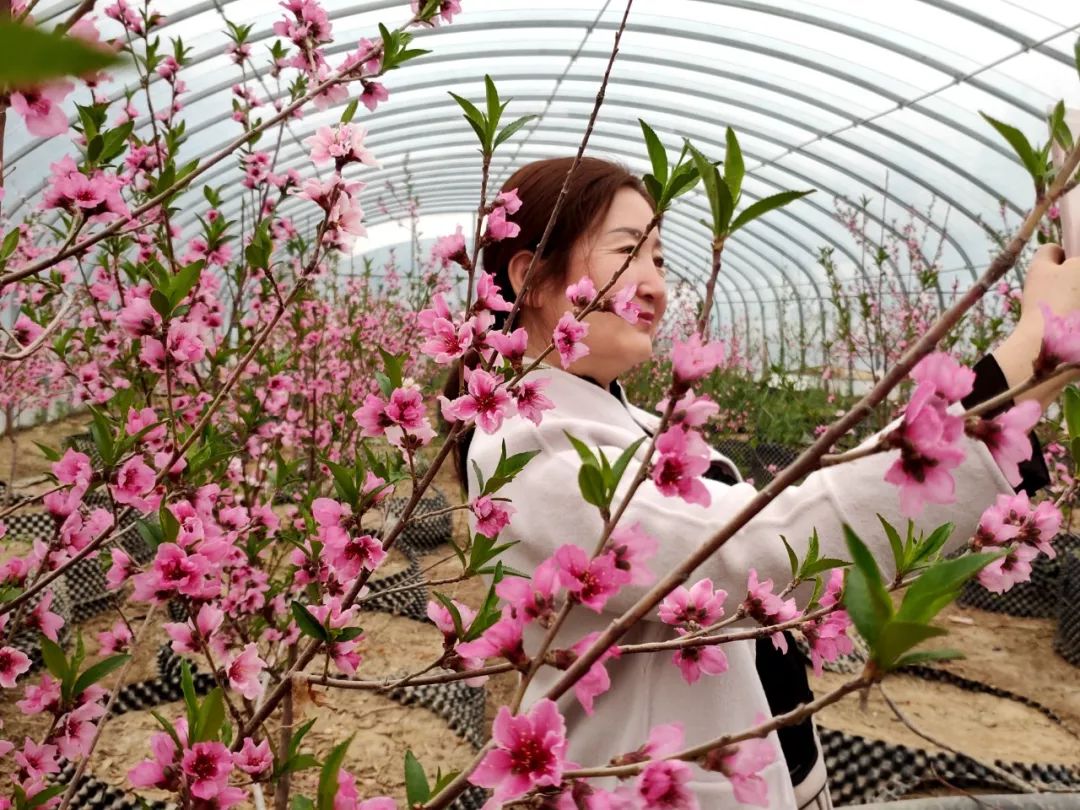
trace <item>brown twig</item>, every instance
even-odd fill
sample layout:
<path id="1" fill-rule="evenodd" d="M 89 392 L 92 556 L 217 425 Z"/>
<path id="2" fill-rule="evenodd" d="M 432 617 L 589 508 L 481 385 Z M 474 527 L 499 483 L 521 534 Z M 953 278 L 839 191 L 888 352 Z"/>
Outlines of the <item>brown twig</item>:
<path id="1" fill-rule="evenodd" d="M 128 672 L 136 659 L 133 654 L 121 669 L 105 707 L 105 712 L 100 718 L 93 738 L 88 749 L 76 768 L 57 810 L 67 810 L 78 788 L 95 749 L 100 739 L 106 723 L 110 717 L 110 713 L 118 697 Z M 156 607 L 152 605 L 146 615 L 138 633 L 133 640 L 130 648 L 134 649 L 150 625 L 155 613 Z"/>
<path id="2" fill-rule="evenodd" d="M 667 756 L 626 765 L 576 769 L 563 772 L 564 779 L 569 779 L 616 776 L 622 778 L 635 775 L 652 761 L 674 760 L 696 761 L 713 750 L 750 739 L 763 737 L 779 728 L 798 723 L 824 708 L 837 702 L 845 696 L 868 687 L 881 677 L 878 672 L 865 672 L 858 677 L 845 683 L 828 693 L 806 704 L 801 704 L 793 710 L 773 717 L 769 720 L 745 731 L 723 735 Z"/>
<path id="3" fill-rule="evenodd" d="M 1037 789 L 1029 783 L 991 763 L 980 760 L 953 747 L 919 728 L 911 721 L 891 698 L 880 682 L 877 686 L 879 692 L 886 703 L 900 721 L 916 735 L 936 746 L 957 755 L 972 760 L 1017 790 L 1024 793 L 1037 793 Z"/>

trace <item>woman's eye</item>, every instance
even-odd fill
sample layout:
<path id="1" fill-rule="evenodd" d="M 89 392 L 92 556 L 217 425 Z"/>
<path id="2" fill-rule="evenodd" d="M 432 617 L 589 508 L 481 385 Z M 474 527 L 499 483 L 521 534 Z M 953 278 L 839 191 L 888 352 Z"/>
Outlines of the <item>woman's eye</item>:
<path id="1" fill-rule="evenodd" d="M 663 257 L 654 257 L 654 262 L 657 268 L 666 273 L 667 267 L 666 263 Z"/>

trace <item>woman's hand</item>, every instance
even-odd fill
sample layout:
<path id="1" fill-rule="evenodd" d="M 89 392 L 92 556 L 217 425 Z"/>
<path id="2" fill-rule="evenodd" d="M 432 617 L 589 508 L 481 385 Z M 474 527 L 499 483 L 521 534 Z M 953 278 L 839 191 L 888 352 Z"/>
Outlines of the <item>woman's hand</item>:
<path id="1" fill-rule="evenodd" d="M 1021 303 L 1021 316 L 1014 331 L 992 353 L 1001 368 L 1011 389 L 1031 377 L 1034 362 L 1041 348 L 1044 325 L 1040 304 L 1045 303 L 1055 315 L 1063 315 L 1080 309 L 1080 256 L 1065 261 L 1063 248 L 1055 244 L 1046 244 L 1037 250 L 1027 269 Z M 1035 398 L 1045 410 L 1058 397 L 1069 382 L 1080 380 L 1080 370 L 1055 378 L 1017 396 L 1016 402 Z"/>

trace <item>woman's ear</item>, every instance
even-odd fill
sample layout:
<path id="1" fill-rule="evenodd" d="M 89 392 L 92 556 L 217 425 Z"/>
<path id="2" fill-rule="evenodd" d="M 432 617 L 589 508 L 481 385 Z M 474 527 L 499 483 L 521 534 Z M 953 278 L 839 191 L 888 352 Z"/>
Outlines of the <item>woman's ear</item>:
<path id="1" fill-rule="evenodd" d="M 508 275 L 515 298 L 520 297 L 520 292 L 524 284 L 525 276 L 534 253 L 523 249 L 514 254 L 508 264 Z M 522 305 L 533 307 L 537 304 L 536 292 L 537 286 L 536 280 L 539 274 L 534 269 L 534 279 Z"/>

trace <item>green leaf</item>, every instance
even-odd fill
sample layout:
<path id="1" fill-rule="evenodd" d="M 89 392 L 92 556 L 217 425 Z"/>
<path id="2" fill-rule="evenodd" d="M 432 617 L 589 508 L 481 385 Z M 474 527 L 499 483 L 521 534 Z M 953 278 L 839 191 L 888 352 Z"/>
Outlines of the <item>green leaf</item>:
<path id="1" fill-rule="evenodd" d="M 291 804 L 291 810 L 315 810 L 315 804 L 311 799 L 305 796 L 297 795 L 292 797 Z"/>
<path id="2" fill-rule="evenodd" d="M 166 733 L 168 733 L 176 746 L 177 750 L 183 750 L 184 746 L 181 742 L 173 724 L 158 712 L 151 709 L 150 713 L 157 721 Z"/>
<path id="3" fill-rule="evenodd" d="M 538 117 L 535 115 L 527 115 L 519 118 L 509 124 L 499 133 L 494 142 L 493 149 L 497 149 L 500 145 L 510 138 L 528 122 Z"/>
<path id="4" fill-rule="evenodd" d="M 564 430 L 564 432 L 571 444 L 577 452 L 584 465 L 594 467 L 599 471 L 599 462 L 589 447 L 583 442 Z"/>
<path id="5" fill-rule="evenodd" d="M 389 377 L 381 371 L 376 370 L 373 372 L 381 392 L 384 398 L 389 398 L 391 395 L 395 387 Z"/>
<path id="6" fill-rule="evenodd" d="M 700 179 L 698 169 L 694 162 L 690 161 L 678 167 L 673 173 L 670 181 L 668 185 L 668 194 L 670 199 L 673 200 L 694 188 Z"/>
<path id="7" fill-rule="evenodd" d="M 475 105 L 467 99 L 454 93 L 450 92 L 451 97 L 457 102 L 464 112 L 466 120 L 470 123 L 480 140 L 482 145 L 486 148 L 487 141 L 486 122 L 485 117 Z"/>
<path id="8" fill-rule="evenodd" d="M 16 228 L 6 234 L 3 241 L 2 248 L 0 251 L 0 259 L 5 260 L 10 257 L 18 245 L 20 238 L 20 230 Z"/>
<path id="9" fill-rule="evenodd" d="M 820 605 L 818 601 L 824 590 L 825 585 L 822 577 L 816 576 L 814 579 L 814 586 L 805 611 L 807 613 L 817 609 Z"/>
<path id="10" fill-rule="evenodd" d="M 92 414 L 92 420 L 89 430 L 99 454 L 106 466 L 111 466 L 115 460 L 113 436 L 112 429 L 104 415 L 95 408 L 91 408 Z"/>
<path id="11" fill-rule="evenodd" d="M 320 640 L 320 642 L 329 642 L 330 636 L 326 629 L 318 619 L 311 615 L 311 611 L 294 599 L 292 604 L 293 612 L 293 616 L 300 631 L 304 635 Z"/>
<path id="12" fill-rule="evenodd" d="M 292 735 L 290 740 L 288 753 L 290 758 L 294 756 L 298 753 L 300 745 L 304 737 L 314 725 L 316 719 L 311 719 L 298 728 Z"/>
<path id="13" fill-rule="evenodd" d="M 394 389 L 401 387 L 403 380 L 403 358 L 389 353 L 381 347 L 377 347 L 384 364 L 385 371 Z"/>
<path id="14" fill-rule="evenodd" d="M 304 605 L 299 602 L 294 600 L 291 604 L 292 613 L 302 633 L 325 643 L 330 641 L 330 636 L 326 629 L 310 612 Z"/>
<path id="15" fill-rule="evenodd" d="M 485 90 L 487 109 L 487 126 L 489 137 L 497 127 L 503 110 L 505 105 L 501 105 L 495 84 L 489 75 L 485 75 L 484 79 L 485 83 Z"/>
<path id="16" fill-rule="evenodd" d="M 806 191 L 786 191 L 760 199 L 742 211 L 731 225 L 729 233 L 733 233 L 752 221 L 772 210 L 786 205 L 795 200 L 813 193 L 813 189 Z"/>
<path id="17" fill-rule="evenodd" d="M 72 689 L 72 696 L 77 697 L 90 686 L 102 680 L 114 671 L 121 668 L 132 657 L 127 654 L 117 654 L 97 662 L 82 672 L 76 680 Z"/>
<path id="18" fill-rule="evenodd" d="M 455 631 L 456 636 L 459 640 L 465 636 L 465 630 L 460 612 L 449 597 L 437 591 L 432 591 L 433 595 L 441 602 L 451 615 Z"/>
<path id="19" fill-rule="evenodd" d="M 353 737 L 351 734 L 348 739 L 336 746 L 328 756 L 323 765 L 320 775 L 317 794 L 317 804 L 318 810 L 333 810 L 335 797 L 337 793 L 339 784 L 339 774 L 345 755 Z"/>
<path id="20" fill-rule="evenodd" d="M 102 152 L 100 158 L 100 163 L 110 163 L 126 149 L 128 140 L 134 128 L 134 122 L 130 121 L 118 127 L 103 133 L 104 141 Z"/>
<path id="21" fill-rule="evenodd" d="M 1071 454 L 1078 467 L 1080 467 L 1080 437 L 1071 438 L 1070 447 Z"/>
<path id="22" fill-rule="evenodd" d="M 470 463 L 472 466 L 475 473 L 477 482 L 482 494 L 489 494 L 481 468 L 474 459 L 470 459 Z"/>
<path id="23" fill-rule="evenodd" d="M 521 472 L 529 461 L 541 452 L 540 450 L 526 451 L 514 454 L 505 458 L 505 440 L 503 443 L 503 453 L 496 471 L 496 474 L 501 478 L 511 479 Z"/>
<path id="24" fill-rule="evenodd" d="M 31 87 L 66 76 L 80 76 L 96 72 L 116 64 L 120 61 L 115 53 L 92 45 L 78 38 L 45 31 L 9 20 L 0 23 L 0 85 L 9 90 Z"/>
<path id="25" fill-rule="evenodd" d="M 1063 407 L 1068 433 L 1071 438 L 1075 438 L 1080 437 L 1080 390 L 1074 385 L 1070 385 L 1064 390 Z"/>
<path id="26" fill-rule="evenodd" d="M 34 440 L 34 444 L 39 448 L 46 459 L 53 462 L 58 461 L 62 458 L 61 454 L 53 448 Z"/>
<path id="27" fill-rule="evenodd" d="M 733 202 L 730 191 L 726 183 L 722 179 L 715 165 L 697 149 L 691 145 L 690 150 L 702 180 L 710 206 L 712 214 L 712 236 L 717 238 L 729 230 L 728 226 L 733 212 Z"/>
<path id="28" fill-rule="evenodd" d="M 647 174 L 642 179 L 647 191 L 655 206 L 659 207 L 663 201 L 663 188 L 653 175 Z"/>
<path id="29" fill-rule="evenodd" d="M 225 711 L 223 693 L 221 687 L 216 687 L 208 693 L 200 706 L 197 721 L 197 727 L 194 737 L 195 741 L 207 741 L 216 739 L 218 733 L 225 718 Z"/>
<path id="30" fill-rule="evenodd" d="M 182 693 L 184 697 L 189 733 L 193 733 L 197 726 L 199 705 L 195 690 L 189 662 L 186 659 L 181 661 L 181 679 Z"/>
<path id="31" fill-rule="evenodd" d="M 1048 117 L 1048 125 L 1052 138 L 1064 150 L 1068 150 L 1072 148 L 1073 136 L 1065 120 L 1065 105 L 1063 100 L 1059 100 L 1052 110 Z"/>
<path id="32" fill-rule="evenodd" d="M 101 134 L 96 134 L 89 142 L 87 146 L 87 160 L 92 163 L 96 163 L 102 153 L 104 146 L 104 139 Z"/>
<path id="33" fill-rule="evenodd" d="M 897 620 L 908 622 L 926 622 L 932 619 L 942 607 L 954 598 L 963 584 L 988 564 L 1007 552 L 970 554 L 937 563 L 920 575 L 918 579 L 908 588 L 897 614 Z"/>
<path id="34" fill-rule="evenodd" d="M 904 546 L 899 534 L 893 526 L 878 512 L 877 516 L 889 541 L 894 557 L 894 564 L 897 575 L 902 575 L 905 571 L 905 559 Z"/>
<path id="35" fill-rule="evenodd" d="M 724 179 L 729 189 L 733 201 L 737 201 L 741 192 L 741 188 L 745 172 L 745 167 L 742 152 L 733 128 L 728 127 L 726 131 L 726 151 L 724 165 Z"/>
<path id="36" fill-rule="evenodd" d="M 815 526 L 808 541 L 808 548 L 805 563 L 812 563 L 817 561 L 820 550 L 820 542 L 817 531 Z"/>
<path id="37" fill-rule="evenodd" d="M 665 148 L 653 129 L 644 121 L 644 120 L 638 119 L 643 133 L 654 176 L 662 186 L 667 186 L 669 175 L 669 164 Z"/>
<path id="38" fill-rule="evenodd" d="M 341 123 L 350 123 L 354 116 L 358 106 L 358 98 L 353 98 L 342 113 L 340 120 Z"/>
<path id="39" fill-rule="evenodd" d="M 799 572 L 802 579 L 808 579 L 829 570 L 842 567 L 849 565 L 847 561 L 835 558 L 822 558 L 806 565 L 803 570 Z"/>
<path id="40" fill-rule="evenodd" d="M 363 634 L 363 628 L 358 626 L 351 626 L 342 628 L 333 631 L 333 638 L 335 642 L 354 640 Z"/>
<path id="41" fill-rule="evenodd" d="M 307 753 L 302 753 L 297 755 L 289 760 L 287 770 L 293 772 L 319 767 L 319 763 L 317 759 L 313 754 Z"/>
<path id="42" fill-rule="evenodd" d="M 27 800 L 21 806 L 29 810 L 43 805 L 55 797 L 63 793 L 67 788 L 67 784 L 58 784 L 43 789 Z"/>
<path id="43" fill-rule="evenodd" d="M 1046 169 L 1045 162 L 1041 160 L 1038 154 L 1022 132 L 1015 127 L 980 112 L 982 116 L 1009 144 L 1033 179 L 1037 181 L 1041 178 Z"/>
<path id="44" fill-rule="evenodd" d="M 352 470 L 342 465 L 327 459 L 323 461 L 331 471 L 339 497 L 355 507 L 359 499 L 359 493 L 353 475 Z"/>
<path id="45" fill-rule="evenodd" d="M 426 775 L 422 766 L 410 750 L 406 750 L 404 768 L 408 806 L 412 807 L 427 802 L 431 794 L 430 787 Z"/>
<path id="46" fill-rule="evenodd" d="M 885 588 L 876 562 L 867 547 L 848 525 L 843 525 L 846 542 L 855 564 L 847 573 L 843 601 L 851 619 L 862 636 L 872 647 L 883 628 L 893 615 L 893 605 Z"/>
<path id="47" fill-rule="evenodd" d="M 644 436 L 626 448 L 620 455 L 613 466 L 611 472 L 611 478 L 609 488 L 609 493 L 614 494 L 618 484 L 621 480 L 630 461 L 633 459 L 637 449 L 644 441 Z"/>
<path id="48" fill-rule="evenodd" d="M 580 467 L 578 478 L 579 488 L 585 501 L 599 507 L 606 507 L 608 502 L 602 474 L 597 467 L 585 464 Z"/>
<path id="49" fill-rule="evenodd" d="M 202 259 L 183 267 L 175 276 L 172 281 L 168 296 L 171 309 L 175 308 L 186 297 L 190 291 L 198 282 L 205 263 Z"/>
<path id="50" fill-rule="evenodd" d="M 1074 44 L 1074 61 L 1078 74 L 1080 74 L 1080 38 L 1079 36 Z"/>
<path id="51" fill-rule="evenodd" d="M 782 541 L 784 545 L 788 555 L 791 572 L 791 576 L 794 578 L 798 572 L 799 566 L 799 560 L 797 554 L 788 542 L 784 535 L 780 535 Z"/>
<path id="52" fill-rule="evenodd" d="M 178 536 L 180 528 L 180 523 L 171 511 L 166 503 L 162 502 L 159 508 L 159 520 L 162 531 L 162 542 L 174 543 Z"/>
<path id="53" fill-rule="evenodd" d="M 899 657 L 917 645 L 931 638 L 947 635 L 947 630 L 926 624 L 897 621 L 891 621 L 883 628 L 873 647 L 873 657 L 882 669 L 891 669 Z"/>
<path id="54" fill-rule="evenodd" d="M 454 780 L 460 772 L 458 771 L 452 771 L 445 774 L 441 774 L 441 769 L 437 774 L 436 783 L 432 790 L 432 794 L 437 794 Z"/>
<path id="55" fill-rule="evenodd" d="M 151 292 L 149 300 L 154 309 L 164 318 L 170 315 L 172 308 L 169 298 L 161 291 L 156 289 Z"/>
<path id="56" fill-rule="evenodd" d="M 48 671 L 63 684 L 69 680 L 69 666 L 63 650 L 60 646 L 46 637 L 41 637 L 41 645 L 42 657 Z"/>
<path id="57" fill-rule="evenodd" d="M 934 559 L 946 542 L 954 529 L 954 524 L 946 523 L 936 528 L 930 536 L 920 541 L 913 556 L 909 562 L 920 566 Z"/>

